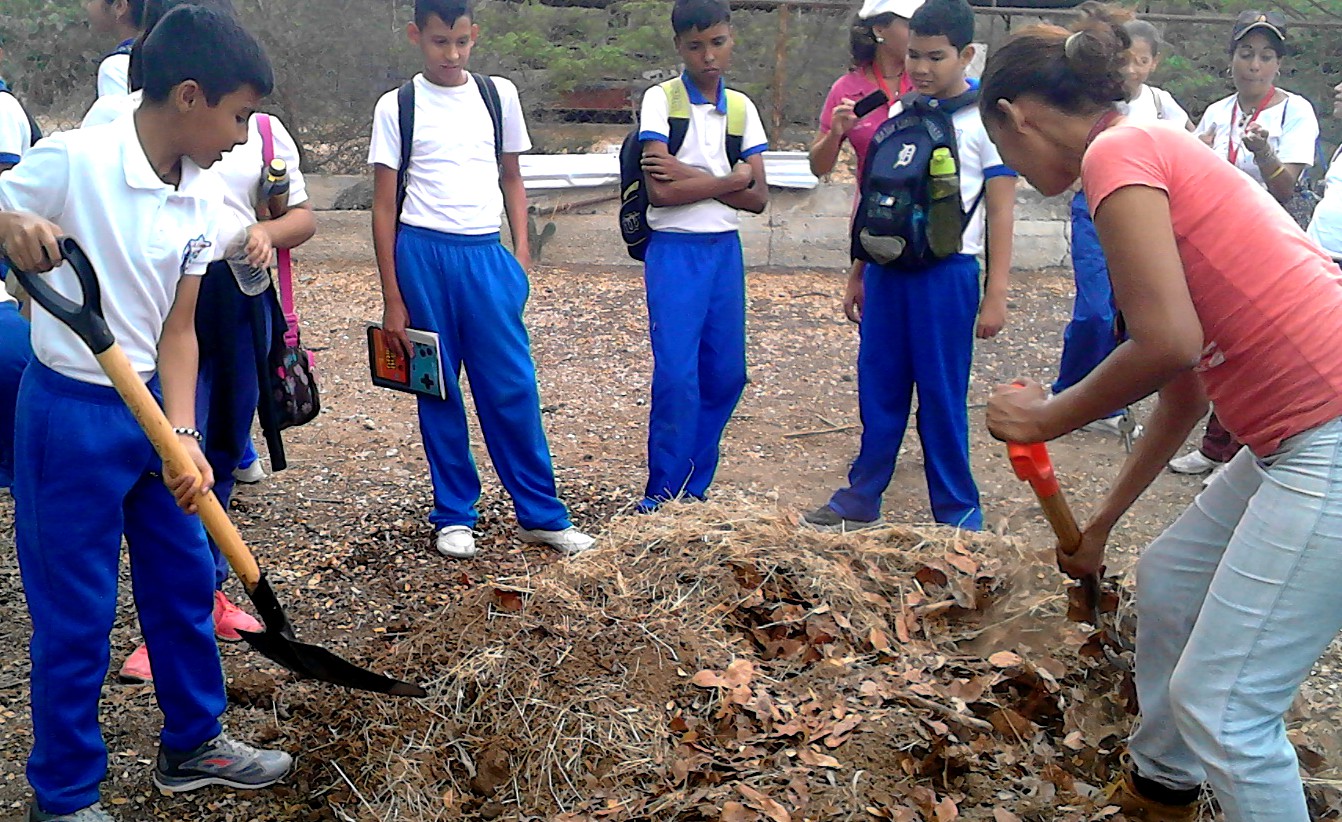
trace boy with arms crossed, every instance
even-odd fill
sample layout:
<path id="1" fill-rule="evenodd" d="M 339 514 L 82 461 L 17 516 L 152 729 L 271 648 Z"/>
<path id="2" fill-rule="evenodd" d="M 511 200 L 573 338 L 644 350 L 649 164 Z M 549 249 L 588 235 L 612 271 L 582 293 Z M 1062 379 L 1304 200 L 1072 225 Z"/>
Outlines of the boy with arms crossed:
<path id="1" fill-rule="evenodd" d="M 649 478 L 639 511 L 649 512 L 675 498 L 704 499 L 717 468 L 721 436 L 746 385 L 744 260 L 739 234 L 739 211 L 763 212 L 768 196 L 762 153 L 768 148 L 765 132 L 753 102 L 724 85 L 723 74 L 730 62 L 733 45 L 729 6 L 724 0 L 678 0 L 671 15 L 676 47 L 686 69 L 677 83 L 654 86 L 643 97 L 639 126 L 649 198 L 648 224 L 652 231 L 645 256 L 645 278 L 654 364 L 649 431 Z M 671 152 L 672 112 L 667 86 L 673 94 L 687 94 L 689 114 L 682 143 Z M 729 94 L 744 98 L 745 122 L 737 156 L 728 147 Z"/>

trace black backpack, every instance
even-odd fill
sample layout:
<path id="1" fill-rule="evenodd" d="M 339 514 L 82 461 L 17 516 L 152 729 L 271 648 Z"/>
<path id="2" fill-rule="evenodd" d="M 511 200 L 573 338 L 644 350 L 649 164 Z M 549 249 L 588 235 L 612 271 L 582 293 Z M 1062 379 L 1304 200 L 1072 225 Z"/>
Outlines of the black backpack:
<path id="1" fill-rule="evenodd" d="M 923 269 L 946 257 L 935 254 L 928 239 L 928 215 L 932 199 L 930 167 L 934 150 L 948 148 L 959 173 L 960 161 L 952 117 L 956 112 L 978 103 L 979 89 L 973 88 L 956 98 L 940 100 L 913 93 L 901 98 L 902 110 L 878 127 L 872 138 L 860 185 L 859 203 L 852 222 L 851 251 L 853 258 L 901 269 Z M 982 190 L 966 212 L 956 186 L 962 232 L 982 200 Z"/>
<path id="2" fill-rule="evenodd" d="M 397 172 L 396 209 L 398 230 L 408 186 L 408 171 L 412 155 L 415 118 L 415 87 L 412 79 L 401 86 L 398 92 L 398 124 L 401 141 L 400 162 Z M 503 124 L 501 100 L 497 87 L 492 78 L 486 75 L 471 73 L 483 100 L 492 122 L 496 163 L 501 164 L 503 152 Z"/>
<path id="3" fill-rule="evenodd" d="M 643 262 L 651 230 L 646 220 L 650 205 L 645 178 L 642 169 L 642 144 L 639 139 L 640 129 L 636 127 L 624 137 L 619 155 L 621 203 L 619 213 L 620 230 L 630 258 Z M 669 118 L 668 152 L 674 157 L 684 144 L 690 120 L 690 104 L 687 89 L 682 79 L 678 78 L 660 84 L 667 97 Z M 727 125 L 726 148 L 729 166 L 734 168 L 741 158 L 746 118 L 746 96 L 734 90 L 727 89 Z"/>

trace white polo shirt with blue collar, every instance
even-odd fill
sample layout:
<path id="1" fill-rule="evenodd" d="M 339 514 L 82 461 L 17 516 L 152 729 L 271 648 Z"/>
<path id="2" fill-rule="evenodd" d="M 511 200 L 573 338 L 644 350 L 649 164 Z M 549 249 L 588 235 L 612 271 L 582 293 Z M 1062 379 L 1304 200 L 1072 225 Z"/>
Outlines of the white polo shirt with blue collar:
<path id="1" fill-rule="evenodd" d="M 162 181 L 144 153 L 133 117 L 125 117 L 107 125 L 58 133 L 43 140 L 13 169 L 0 177 L 0 211 L 27 211 L 56 223 L 66 235 L 77 240 L 91 259 L 101 285 L 102 305 L 109 327 L 141 377 L 147 381 L 156 372 L 159 339 L 183 276 L 203 276 L 214 252 L 219 212 L 226 194 L 217 176 L 205 172 L 188 158 L 182 158 L 181 182 L 175 187 Z M 75 380 L 110 386 L 110 382 L 85 344 L 60 321 L 35 304 L 31 321 L 34 353 L 41 363 Z M 53 288 L 73 298 L 80 293 L 77 278 L 67 264 L 46 275 Z"/>
<path id="2" fill-rule="evenodd" d="M 709 101 L 686 73 L 680 78 L 687 88 L 690 105 L 690 119 L 684 142 L 675 156 L 681 162 L 717 177 L 727 176 L 731 170 L 726 149 L 727 123 L 727 101 L 725 84 L 720 78 L 716 99 Z M 691 233 L 718 233 L 736 231 L 740 225 L 740 212 L 714 199 L 709 199 L 686 205 L 648 208 L 648 225 L 655 231 Z M 658 141 L 669 144 L 669 104 L 664 91 L 660 85 L 649 88 L 642 100 L 639 138 L 641 142 Z M 742 142 L 742 160 L 768 150 L 766 134 L 756 106 L 747 98 L 745 129 Z"/>

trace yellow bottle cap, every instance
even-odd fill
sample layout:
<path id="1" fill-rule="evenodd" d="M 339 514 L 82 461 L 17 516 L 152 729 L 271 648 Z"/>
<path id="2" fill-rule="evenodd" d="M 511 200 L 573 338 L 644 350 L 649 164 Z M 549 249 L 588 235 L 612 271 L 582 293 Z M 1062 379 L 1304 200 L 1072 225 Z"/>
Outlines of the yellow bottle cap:
<path id="1" fill-rule="evenodd" d="M 934 149 L 930 163 L 929 173 L 934 176 L 948 176 L 956 173 L 956 165 L 949 149 L 944 146 Z"/>
<path id="2" fill-rule="evenodd" d="M 283 159 L 275 158 L 269 164 L 267 169 L 268 177 L 272 182 L 283 179 L 287 176 L 287 164 Z"/>

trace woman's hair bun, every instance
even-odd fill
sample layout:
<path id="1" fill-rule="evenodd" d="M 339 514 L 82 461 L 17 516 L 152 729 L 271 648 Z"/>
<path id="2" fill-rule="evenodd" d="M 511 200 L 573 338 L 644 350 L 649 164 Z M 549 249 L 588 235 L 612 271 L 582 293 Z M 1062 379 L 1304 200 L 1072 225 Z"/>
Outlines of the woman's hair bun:
<path id="1" fill-rule="evenodd" d="M 1080 15 L 1064 45 L 1064 54 L 1068 69 L 1093 91 L 1092 98 L 1097 102 L 1121 101 L 1125 98 L 1122 73 L 1128 60 L 1128 53 L 1132 46 L 1132 39 L 1124 24 L 1133 19 L 1132 13 L 1122 8 L 1088 0 L 1079 7 Z"/>

